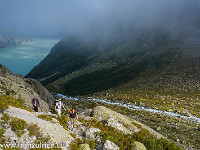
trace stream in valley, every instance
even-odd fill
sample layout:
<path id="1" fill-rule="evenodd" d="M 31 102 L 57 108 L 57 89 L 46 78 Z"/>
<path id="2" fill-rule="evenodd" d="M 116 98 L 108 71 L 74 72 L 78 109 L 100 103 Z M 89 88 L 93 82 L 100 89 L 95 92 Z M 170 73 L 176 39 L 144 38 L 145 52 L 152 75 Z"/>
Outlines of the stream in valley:
<path id="1" fill-rule="evenodd" d="M 200 124 L 200 118 L 199 118 L 195 116 L 184 116 L 180 114 L 176 113 L 170 112 L 159 110 L 148 108 L 140 106 L 137 106 L 132 104 L 122 103 L 116 102 L 112 102 L 107 100 L 94 98 L 89 98 L 86 100 L 94 101 L 98 102 L 105 103 L 113 105 L 115 105 L 127 108 L 131 110 L 135 110 L 146 111 L 155 113 L 169 116 L 173 117 L 182 118 L 187 120 L 194 121 Z M 85 99 L 70 97 L 66 96 L 62 94 L 58 94 L 56 95 L 65 99 L 76 100 L 85 100 Z"/>

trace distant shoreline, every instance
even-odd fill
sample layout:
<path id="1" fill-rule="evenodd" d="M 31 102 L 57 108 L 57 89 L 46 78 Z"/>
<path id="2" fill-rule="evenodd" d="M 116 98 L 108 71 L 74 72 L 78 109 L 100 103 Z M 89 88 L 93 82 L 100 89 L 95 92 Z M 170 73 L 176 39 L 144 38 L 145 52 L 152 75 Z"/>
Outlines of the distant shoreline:
<path id="1" fill-rule="evenodd" d="M 37 38 L 33 38 L 24 41 L 20 43 L 19 44 L 4 48 L 0 50 L 0 64 L 2 64 L 8 68 L 8 69 L 17 74 L 24 76 L 39 63 L 48 55 L 52 47 L 59 42 L 60 39 L 55 39 Z"/>

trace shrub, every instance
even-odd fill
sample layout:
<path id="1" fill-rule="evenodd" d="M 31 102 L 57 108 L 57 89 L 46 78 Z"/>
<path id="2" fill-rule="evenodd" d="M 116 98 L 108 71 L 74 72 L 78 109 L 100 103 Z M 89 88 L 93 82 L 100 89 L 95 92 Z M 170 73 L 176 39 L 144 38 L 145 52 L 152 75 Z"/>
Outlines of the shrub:
<path id="1" fill-rule="evenodd" d="M 20 136 L 23 135 L 25 133 L 24 129 L 27 128 L 28 125 L 27 125 L 25 121 L 20 119 L 14 118 L 15 119 L 11 121 L 10 126 L 11 124 L 11 129 L 16 133 L 18 137 L 22 137 Z"/>
<path id="2" fill-rule="evenodd" d="M 9 116 L 4 114 L 1 118 L 4 122 L 4 123 L 8 124 L 10 120 L 10 117 Z"/>
<path id="3" fill-rule="evenodd" d="M 11 91 L 10 90 L 6 90 L 6 95 L 10 95 Z"/>
<path id="4" fill-rule="evenodd" d="M 80 144 L 84 144 L 83 143 L 79 138 L 77 139 L 76 140 L 76 141 L 70 143 L 70 149 L 73 150 L 79 150 L 80 148 Z"/>
<path id="5" fill-rule="evenodd" d="M 6 136 L 4 136 L 5 130 L 0 128 L 0 144 L 3 144 L 5 141 L 4 137 Z"/>
<path id="6" fill-rule="evenodd" d="M 39 127 L 35 124 L 32 124 L 28 126 L 29 136 L 37 135 L 36 136 L 37 138 L 41 136 Z"/>
<path id="7" fill-rule="evenodd" d="M 59 120 L 60 125 L 62 125 L 65 130 L 68 130 L 67 121 L 69 121 L 66 116 L 62 115 L 61 118 L 57 118 L 58 122 Z"/>
<path id="8" fill-rule="evenodd" d="M 52 121 L 52 118 L 50 116 L 42 114 L 41 114 L 36 117 L 40 118 L 44 120 L 51 121 Z"/>
<path id="9" fill-rule="evenodd" d="M 0 112 L 3 113 L 5 109 L 7 109 L 9 106 L 7 103 L 0 101 Z"/>
<path id="10" fill-rule="evenodd" d="M 154 149 L 159 150 L 181 150 L 181 148 L 180 148 L 174 144 L 175 143 L 169 141 L 169 140 L 161 138 L 159 139 L 157 139 L 154 135 L 150 134 L 148 130 L 142 129 L 142 130 L 138 132 L 133 135 L 134 139 L 135 139 L 140 142 L 144 144 L 148 150 L 156 150 Z"/>
<path id="11" fill-rule="evenodd" d="M 9 105 L 12 106 L 28 110 L 29 112 L 30 110 L 30 108 L 29 108 L 24 105 L 24 100 L 22 98 L 16 99 L 13 98 L 9 95 L 0 95 L 0 110 L 2 114 L 6 108 L 7 109 L 9 106 Z"/>

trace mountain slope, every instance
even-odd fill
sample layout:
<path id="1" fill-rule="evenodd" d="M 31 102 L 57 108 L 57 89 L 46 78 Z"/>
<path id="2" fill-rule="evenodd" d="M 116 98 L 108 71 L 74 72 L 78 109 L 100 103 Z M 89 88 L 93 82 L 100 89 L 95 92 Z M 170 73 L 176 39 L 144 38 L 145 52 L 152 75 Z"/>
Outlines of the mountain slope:
<path id="1" fill-rule="evenodd" d="M 108 48 L 99 48 L 93 43 L 86 43 L 70 38 L 61 41 L 53 48 L 48 56 L 26 76 L 38 79 L 40 81 L 52 92 L 58 92 L 70 95 L 85 95 L 109 89 L 120 85 L 132 80 L 134 80 L 144 74 L 152 76 L 157 72 L 163 71 L 168 68 L 169 71 L 172 67 L 171 71 L 173 75 L 180 74 L 184 66 L 188 66 L 196 67 L 191 64 L 196 64 L 198 59 L 196 54 L 199 52 L 199 47 L 198 42 L 193 42 L 193 38 L 188 35 L 181 35 L 175 38 L 166 33 L 155 31 L 153 32 L 139 32 L 132 35 L 132 36 L 121 42 L 117 42 Z M 194 75 L 198 78 L 198 74 Z M 189 72 L 192 74 L 195 72 Z M 187 73 L 187 68 L 185 68 Z"/>
<path id="2" fill-rule="evenodd" d="M 19 44 L 28 40 L 25 36 L 23 36 L 18 33 L 8 30 L 0 30 L 0 49 L 12 46 Z"/>

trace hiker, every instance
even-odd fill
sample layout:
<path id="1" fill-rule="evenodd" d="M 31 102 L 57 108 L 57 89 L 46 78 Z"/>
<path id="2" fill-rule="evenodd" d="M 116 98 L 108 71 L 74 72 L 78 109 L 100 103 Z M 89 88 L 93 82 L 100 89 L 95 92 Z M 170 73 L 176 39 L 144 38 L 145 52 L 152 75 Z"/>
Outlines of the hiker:
<path id="1" fill-rule="evenodd" d="M 39 100 L 34 97 L 32 100 L 32 104 L 34 108 L 35 112 L 38 112 L 38 107 L 40 107 Z"/>
<path id="2" fill-rule="evenodd" d="M 70 111 L 68 117 L 69 119 L 70 117 L 71 123 L 71 128 L 72 132 L 75 124 L 75 119 L 76 117 L 78 121 L 78 116 L 76 112 L 73 107 L 70 109 Z"/>
<path id="3" fill-rule="evenodd" d="M 61 114 L 62 106 L 65 110 L 66 112 L 66 110 L 62 102 L 61 103 L 61 99 L 60 98 L 58 102 L 56 102 L 55 109 L 56 113 L 57 111 L 58 117 L 59 118 L 61 118 Z"/>

